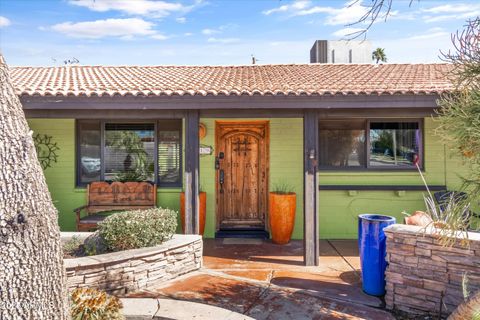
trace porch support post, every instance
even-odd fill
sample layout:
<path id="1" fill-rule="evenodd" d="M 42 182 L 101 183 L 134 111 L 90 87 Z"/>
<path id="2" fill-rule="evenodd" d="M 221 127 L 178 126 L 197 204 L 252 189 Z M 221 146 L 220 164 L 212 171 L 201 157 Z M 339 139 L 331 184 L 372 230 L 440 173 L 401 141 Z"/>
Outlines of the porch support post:
<path id="1" fill-rule="evenodd" d="M 186 114 L 185 123 L 185 131 L 186 135 L 185 140 L 186 142 L 185 167 L 185 234 L 199 234 L 199 110 L 188 110 Z"/>
<path id="2" fill-rule="evenodd" d="M 317 183 L 318 146 L 318 111 L 309 109 L 304 111 L 304 264 L 307 266 L 319 266 L 319 238 L 318 219 L 317 192 L 318 188 Z"/>

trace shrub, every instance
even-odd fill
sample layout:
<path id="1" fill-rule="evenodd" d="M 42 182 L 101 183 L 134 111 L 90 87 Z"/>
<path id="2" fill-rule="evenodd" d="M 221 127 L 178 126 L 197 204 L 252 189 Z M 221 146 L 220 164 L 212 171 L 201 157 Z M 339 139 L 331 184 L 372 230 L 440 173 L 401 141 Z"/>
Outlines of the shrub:
<path id="1" fill-rule="evenodd" d="M 108 252 L 108 248 L 106 243 L 105 241 L 100 234 L 98 230 L 92 234 L 85 239 L 83 245 L 83 247 L 85 254 L 89 256 L 93 255 L 102 254 Z"/>
<path id="2" fill-rule="evenodd" d="M 114 251 L 118 251 L 158 245 L 172 237 L 175 232 L 177 225 L 177 212 L 169 209 L 157 208 L 128 211 L 116 213 L 106 218 L 103 222 L 99 224 L 99 234 L 104 240 L 109 250 Z"/>
<path id="3" fill-rule="evenodd" d="M 75 256 L 78 251 L 79 251 L 79 247 L 82 245 L 82 241 L 78 238 L 80 237 L 74 235 L 71 239 L 67 240 L 63 245 L 63 249 L 64 255 L 71 256 Z"/>
<path id="4" fill-rule="evenodd" d="M 116 297 L 109 295 L 105 292 L 90 288 L 78 288 L 72 291 L 70 298 L 71 302 L 71 316 L 73 320 L 85 320 L 89 319 L 108 320 L 116 320 L 125 319 L 121 313 L 122 305 L 120 300 Z"/>

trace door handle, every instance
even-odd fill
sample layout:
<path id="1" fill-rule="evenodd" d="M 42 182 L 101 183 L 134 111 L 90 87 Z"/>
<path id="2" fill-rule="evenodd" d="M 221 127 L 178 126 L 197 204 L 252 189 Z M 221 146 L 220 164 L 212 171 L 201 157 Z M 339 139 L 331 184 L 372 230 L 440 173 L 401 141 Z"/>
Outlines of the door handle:
<path id="1" fill-rule="evenodd" d="M 219 175 L 219 182 L 222 186 L 224 183 L 224 171 L 225 170 L 221 169 Z"/>
<path id="2" fill-rule="evenodd" d="M 224 171 L 222 168 L 219 172 L 219 179 L 220 189 L 220 193 L 223 193 L 223 189 L 224 179 L 225 178 L 224 175 Z"/>

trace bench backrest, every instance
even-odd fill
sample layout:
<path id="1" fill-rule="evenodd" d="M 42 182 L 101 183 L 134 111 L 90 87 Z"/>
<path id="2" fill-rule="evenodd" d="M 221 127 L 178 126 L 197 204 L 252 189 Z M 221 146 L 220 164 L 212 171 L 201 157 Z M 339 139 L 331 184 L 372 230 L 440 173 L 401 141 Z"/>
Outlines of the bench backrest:
<path id="1" fill-rule="evenodd" d="M 110 183 L 106 182 L 93 182 L 88 185 L 88 206 L 149 206 L 153 207 L 156 206 L 156 185 L 146 182 L 114 182 Z"/>

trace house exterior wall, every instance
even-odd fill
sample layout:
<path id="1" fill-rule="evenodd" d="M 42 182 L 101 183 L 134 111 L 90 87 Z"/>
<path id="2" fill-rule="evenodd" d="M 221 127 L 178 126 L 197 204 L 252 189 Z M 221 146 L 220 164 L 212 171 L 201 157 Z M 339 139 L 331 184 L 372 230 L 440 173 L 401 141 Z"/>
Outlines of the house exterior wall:
<path id="1" fill-rule="evenodd" d="M 395 216 L 400 223 L 403 219 L 402 211 L 410 212 L 424 208 L 422 191 L 391 191 L 321 190 L 319 194 L 319 229 L 321 238 L 357 238 L 357 215 L 361 213 L 381 213 Z M 85 204 L 86 198 L 85 188 L 75 188 L 75 119 L 29 119 L 29 123 L 34 133 L 45 134 L 53 137 L 59 148 L 57 152 L 58 161 L 44 171 L 53 200 L 59 211 L 59 223 L 63 231 L 75 230 L 75 222 L 73 209 Z M 270 174 L 269 178 L 270 190 L 277 183 L 287 183 L 292 186 L 297 194 L 297 211 L 293 239 L 303 239 L 303 118 L 270 118 L 270 123 Z M 459 176 L 462 172 L 462 164 L 460 160 L 450 156 L 451 152 L 445 147 L 434 133 L 435 124 L 431 118 L 425 118 L 424 134 L 425 144 L 425 173 L 428 183 L 432 185 L 446 185 L 450 189 L 458 188 L 461 183 Z M 405 172 L 391 171 L 383 172 L 321 171 L 318 175 L 319 185 L 422 185 L 418 172 L 411 171 Z M 214 155 L 200 156 L 200 182 L 202 190 L 207 192 L 207 211 L 205 237 L 213 237 L 215 232 L 215 183 Z M 158 188 L 157 205 L 178 210 L 181 188 Z M 207 135 L 199 143 L 215 147 L 215 120 L 229 120 L 225 119 L 201 118 L 200 121 L 207 127 Z"/>
<path id="2" fill-rule="evenodd" d="M 319 191 L 319 221 L 320 238 L 328 238 L 357 239 L 357 215 L 363 213 L 380 213 L 396 217 L 398 223 L 402 223 L 404 216 L 402 212 L 411 213 L 425 208 L 423 197 L 424 191 L 358 191 L 354 190 L 346 191 Z M 429 185 L 446 185 L 448 189 L 454 190 L 460 187 L 461 183 L 460 175 L 466 172 L 460 159 L 454 157 L 452 152 L 442 144 L 438 136 L 434 134 L 435 124 L 432 118 L 424 118 L 424 152 L 425 162 L 424 174 Z M 318 181 L 320 185 L 422 185 L 422 181 L 417 171 L 398 172 L 393 171 L 375 172 L 324 172 L 318 173 Z"/>
<path id="3" fill-rule="evenodd" d="M 28 119 L 29 124 L 34 133 L 45 134 L 52 137 L 53 142 L 56 142 L 59 149 L 57 152 L 58 157 L 57 162 L 52 164 L 52 167 L 48 168 L 44 171 L 48 187 L 55 205 L 59 212 L 59 224 L 62 231 L 71 231 L 75 230 L 75 217 L 73 209 L 86 204 L 86 188 L 75 188 L 76 171 L 75 150 L 75 119 Z M 177 210 L 179 209 L 180 188 L 159 188 L 157 194 L 157 205 Z"/>

